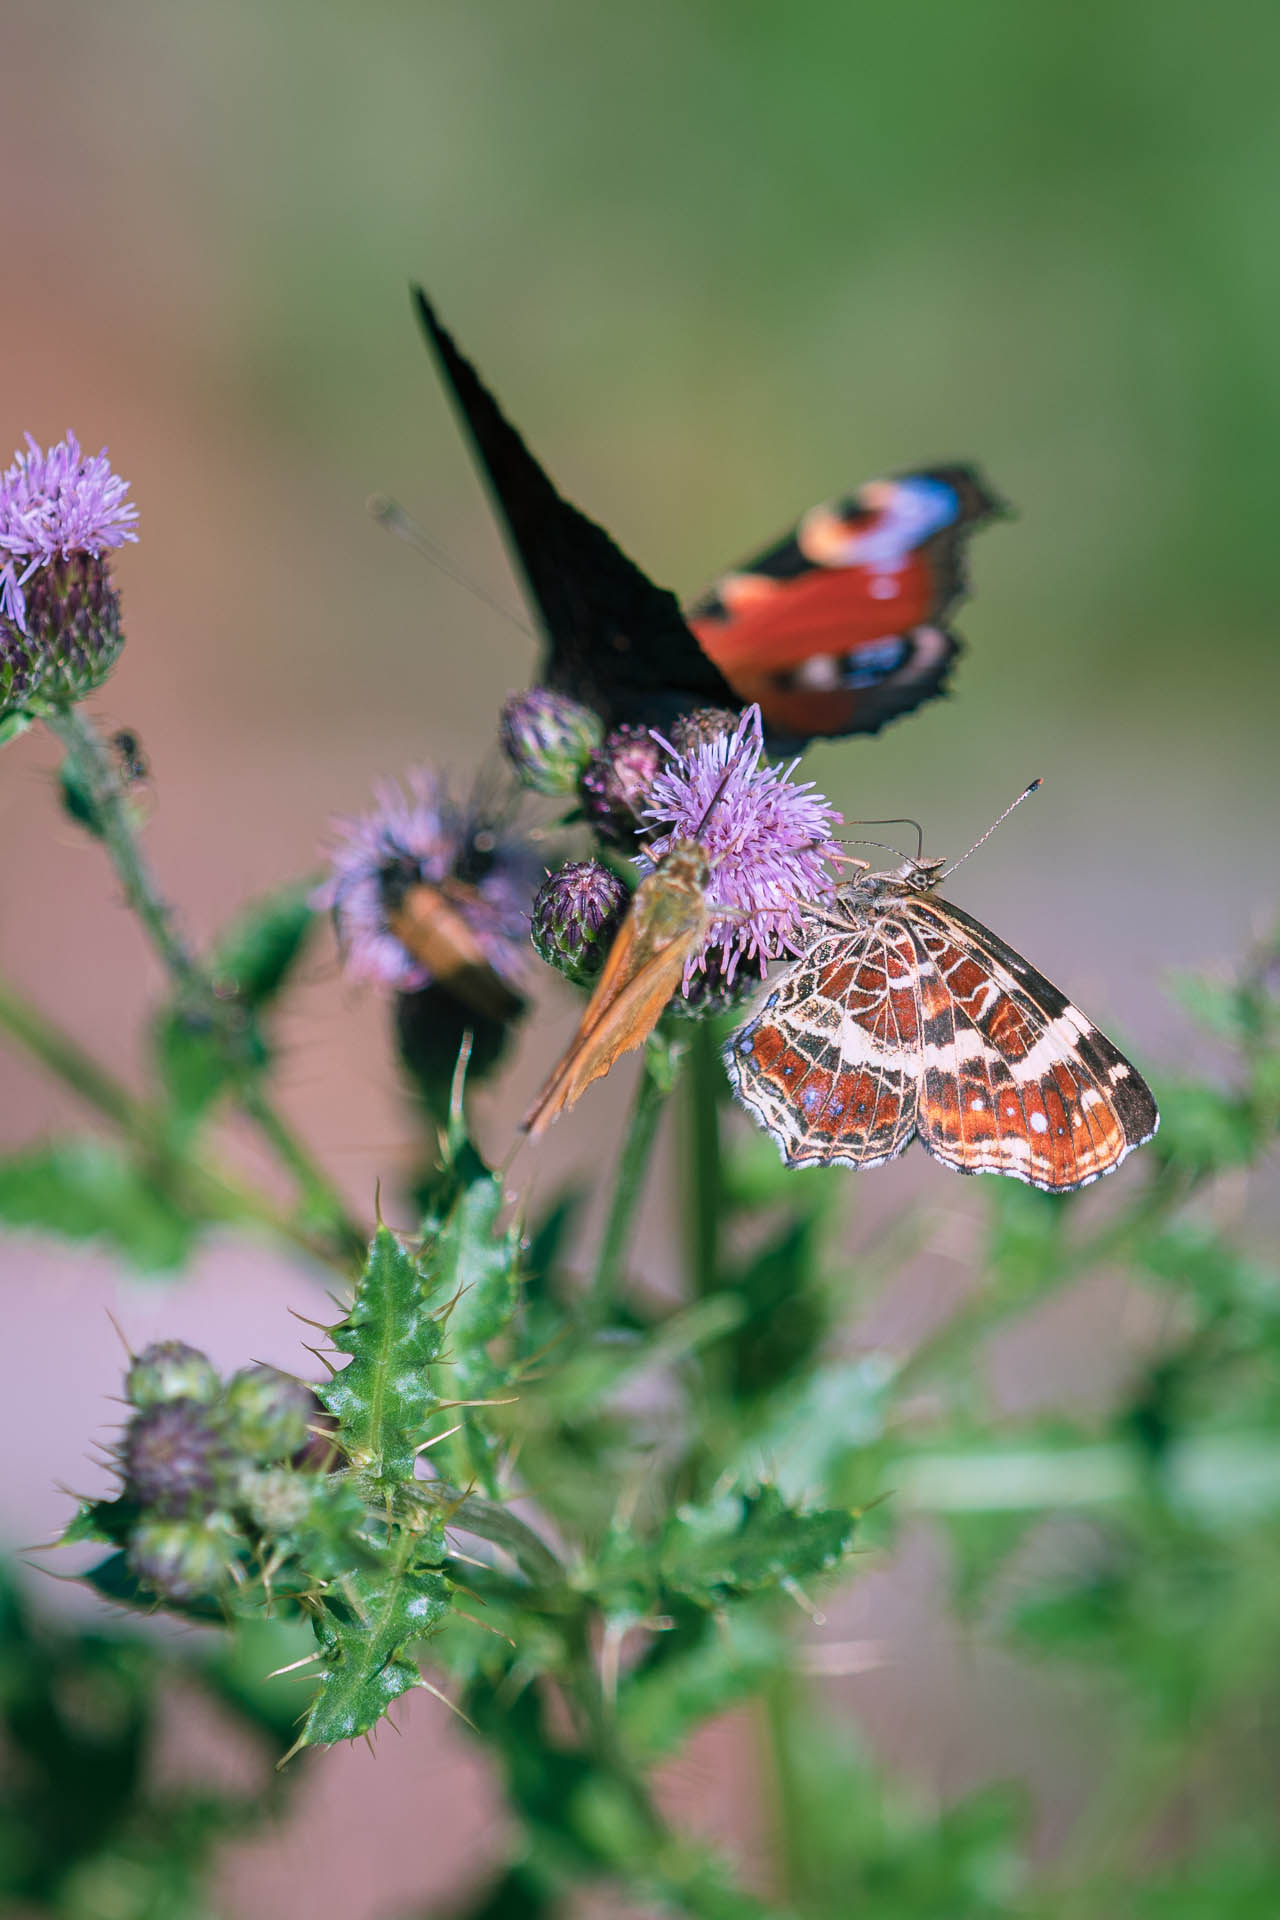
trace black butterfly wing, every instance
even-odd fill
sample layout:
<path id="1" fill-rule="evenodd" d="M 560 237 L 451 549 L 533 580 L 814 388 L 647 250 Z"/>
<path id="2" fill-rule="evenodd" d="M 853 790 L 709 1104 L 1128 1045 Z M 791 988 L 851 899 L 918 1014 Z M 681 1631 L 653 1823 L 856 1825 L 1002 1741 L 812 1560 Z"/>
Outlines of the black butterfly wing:
<path id="1" fill-rule="evenodd" d="M 608 725 L 624 721 L 661 726 L 683 710 L 708 703 L 737 709 L 741 704 L 686 624 L 674 594 L 655 585 L 615 544 L 606 532 L 560 494 L 439 321 L 423 290 L 414 288 L 415 305 L 425 333 L 464 424 L 548 643 L 541 681 L 591 706 Z"/>

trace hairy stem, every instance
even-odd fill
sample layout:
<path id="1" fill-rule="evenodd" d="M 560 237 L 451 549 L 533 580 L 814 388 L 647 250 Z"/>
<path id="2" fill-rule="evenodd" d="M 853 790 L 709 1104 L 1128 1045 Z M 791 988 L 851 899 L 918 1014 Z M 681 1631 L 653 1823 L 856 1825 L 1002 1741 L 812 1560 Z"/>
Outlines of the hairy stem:
<path id="1" fill-rule="evenodd" d="M 297 1186 L 308 1212 L 328 1229 L 340 1251 L 350 1257 L 361 1258 L 368 1236 L 349 1214 L 336 1188 L 266 1095 L 247 1049 L 236 1009 L 217 993 L 214 983 L 178 928 L 175 911 L 161 892 L 145 856 L 125 791 L 113 760 L 95 726 L 79 705 L 50 710 L 46 722 L 63 746 L 91 807 L 93 822 L 122 885 L 126 902 L 137 916 L 181 998 L 205 1016 L 219 1036 L 233 1074 L 236 1101 Z"/>
<path id="2" fill-rule="evenodd" d="M 587 1309 L 589 1317 L 598 1323 L 608 1319 L 623 1274 L 635 1220 L 657 1133 L 664 1095 L 645 1061 L 633 1104 L 616 1176 L 610 1208 L 601 1239 Z"/>

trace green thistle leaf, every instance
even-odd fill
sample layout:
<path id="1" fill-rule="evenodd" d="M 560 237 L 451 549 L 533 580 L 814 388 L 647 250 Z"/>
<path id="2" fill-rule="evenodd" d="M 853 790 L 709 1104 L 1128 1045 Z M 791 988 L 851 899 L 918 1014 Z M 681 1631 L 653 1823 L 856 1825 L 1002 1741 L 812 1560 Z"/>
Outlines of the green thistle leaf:
<path id="1" fill-rule="evenodd" d="M 411 1645 L 437 1631 L 450 1611 L 449 1586 L 440 1564 L 443 1558 L 443 1522 L 436 1518 L 420 1534 L 398 1527 L 365 1570 L 344 1574 L 326 1594 L 314 1621 L 316 1634 L 326 1665 L 297 1746 L 323 1745 L 356 1738 L 370 1730 L 397 1697 L 424 1683 L 408 1652 Z"/>
<path id="2" fill-rule="evenodd" d="M 408 1484 L 413 1478 L 415 1454 L 426 1433 L 427 1423 L 438 1402 L 427 1372 L 440 1356 L 443 1334 L 434 1301 L 442 1298 L 433 1279 L 428 1285 L 420 1269 L 389 1229 L 380 1226 L 371 1242 L 367 1262 L 348 1315 L 331 1332 L 334 1348 L 351 1356 L 350 1364 L 318 1391 L 321 1401 L 339 1423 L 339 1441 L 351 1464 L 367 1482 Z"/>

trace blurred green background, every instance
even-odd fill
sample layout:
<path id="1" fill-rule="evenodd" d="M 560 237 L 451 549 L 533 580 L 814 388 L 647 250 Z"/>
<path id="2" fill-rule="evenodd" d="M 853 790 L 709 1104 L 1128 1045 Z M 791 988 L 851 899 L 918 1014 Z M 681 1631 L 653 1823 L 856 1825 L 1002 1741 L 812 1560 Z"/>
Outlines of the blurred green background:
<path id="1" fill-rule="evenodd" d="M 367 520 L 366 495 L 393 492 L 455 561 L 521 614 L 485 504 L 410 318 L 406 283 L 419 277 L 553 475 L 657 577 L 688 595 L 814 502 L 888 468 L 976 457 L 1020 514 L 976 543 L 956 693 L 882 737 L 815 750 L 808 768 L 851 814 L 919 813 L 934 851 L 962 848 L 1034 773 L 1047 788 L 966 871 L 962 897 L 1155 1060 L 1183 1045 L 1184 1024 L 1155 990 L 1164 968 L 1235 953 L 1275 900 L 1275 448 L 1280 440 L 1278 10 L 1255 0 L 963 5 L 543 4 L 53 4 L 5 9 L 1 90 L 0 448 L 74 429 L 132 479 L 144 540 L 120 559 L 130 643 L 99 709 L 140 732 L 156 771 L 153 853 L 201 934 L 251 890 L 312 866 L 327 817 L 415 758 L 442 758 L 464 774 L 487 749 L 497 700 L 530 675 L 530 641 Z M 97 859 L 53 821 L 48 744 L 32 736 L 6 754 L 0 801 L 0 962 L 127 1072 L 134 1016 L 154 986 Z M 115 1359 L 97 1307 L 122 1285 L 101 1260 L 11 1252 L 33 1364 L 7 1417 L 11 1538 L 34 1538 L 61 1514 L 50 1480 L 84 1478 L 85 1406 L 114 1388 Z M 362 1198 L 406 1153 L 380 1007 L 345 991 L 320 967 L 294 1019 L 289 1100 Z M 165 1330 L 298 1365 L 280 1330 L 283 1301 L 314 1303 L 299 1276 L 248 1273 L 243 1256 L 164 1305 Z M 1067 1820 L 1088 1737 L 1045 1710 L 1016 1762 L 1048 1780 L 1050 1839 Z M 12 1144 L 68 1117 L 66 1100 L 2 1057 L 0 1132 Z M 528 1097 L 563 1037 L 569 1002 L 555 999 L 556 1021 L 529 1033 L 498 1113 Z M 559 1131 L 551 1157 L 572 1165 L 621 1101 L 613 1087 Z M 85 1352 L 72 1363 L 44 1339 L 69 1311 L 83 1316 Z M 892 1204 L 932 1172 L 887 1169 L 870 1205 Z M 279 1885 L 239 1911 L 283 1912 L 287 1846 L 271 1842 Z M 953 1700 L 946 1740 L 982 1743 Z M 139 1341 L 159 1310 L 126 1297 Z M 352 1920 L 359 1893 L 329 1881 Z"/>

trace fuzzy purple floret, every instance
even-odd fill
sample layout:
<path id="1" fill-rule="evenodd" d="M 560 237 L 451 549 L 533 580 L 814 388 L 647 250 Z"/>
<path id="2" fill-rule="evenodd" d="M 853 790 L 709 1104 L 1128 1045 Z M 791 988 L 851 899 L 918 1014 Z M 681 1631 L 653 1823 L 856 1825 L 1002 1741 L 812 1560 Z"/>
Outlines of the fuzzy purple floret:
<path id="1" fill-rule="evenodd" d="M 407 793 L 388 781 L 375 787 L 376 806 L 366 815 L 336 821 L 330 877 L 313 897 L 313 905 L 332 911 L 348 976 L 404 992 L 415 992 L 431 984 L 431 974 L 411 956 L 388 926 L 388 914 L 397 895 L 416 883 L 438 885 L 455 878 L 466 885 L 453 904 L 478 940 L 491 967 L 515 988 L 527 972 L 530 903 L 540 868 L 525 842 L 502 835 L 494 823 L 453 803 L 440 776 L 430 769 L 413 769 L 406 776 Z"/>
<path id="2" fill-rule="evenodd" d="M 135 529 L 138 510 L 126 497 L 129 483 L 113 472 L 104 449 L 96 456 L 84 455 L 73 432 L 44 452 L 29 433 L 26 446 L 0 478 L 0 610 L 21 632 L 26 630 L 25 582 L 56 558 L 88 553 L 96 556 L 139 538 Z"/>
<path id="3" fill-rule="evenodd" d="M 730 917 L 715 918 L 704 946 L 685 966 L 685 990 L 714 955 L 720 978 L 729 986 L 743 960 L 755 964 L 763 976 L 769 960 L 799 950 L 804 906 L 831 889 L 826 863 L 840 854 L 831 834 L 843 818 L 809 783 L 794 782 L 795 760 L 784 768 L 764 764 L 760 709 L 753 705 L 744 711 L 734 727 L 673 757 L 656 773 L 644 815 L 657 831 L 636 863 L 648 874 L 676 838 L 696 840 L 707 853 L 710 869 L 707 897 L 710 908 L 727 910 Z"/>

